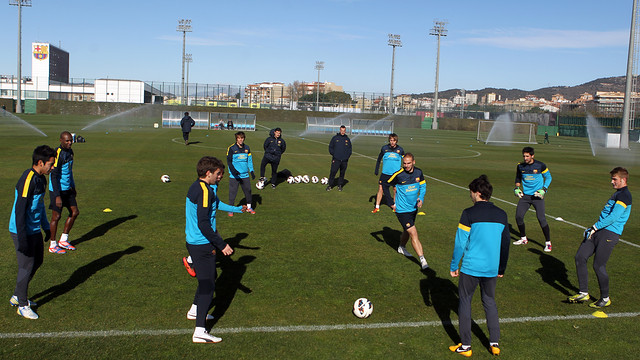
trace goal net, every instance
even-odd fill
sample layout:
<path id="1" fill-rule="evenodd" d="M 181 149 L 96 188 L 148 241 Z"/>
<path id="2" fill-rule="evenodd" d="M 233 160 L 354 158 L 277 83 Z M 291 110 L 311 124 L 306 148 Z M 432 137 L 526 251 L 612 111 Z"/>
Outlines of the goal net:
<path id="1" fill-rule="evenodd" d="M 480 120 L 478 123 L 476 140 L 486 143 L 513 143 L 536 144 L 537 142 L 535 137 L 536 133 L 536 123 L 523 123 L 507 121 L 501 121 L 499 119 L 495 121 Z"/>

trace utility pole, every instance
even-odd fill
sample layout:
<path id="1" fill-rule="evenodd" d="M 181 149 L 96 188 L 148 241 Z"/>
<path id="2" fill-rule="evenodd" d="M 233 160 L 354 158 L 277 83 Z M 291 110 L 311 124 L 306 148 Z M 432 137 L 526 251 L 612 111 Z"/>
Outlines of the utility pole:
<path id="1" fill-rule="evenodd" d="M 182 91 L 181 95 L 182 99 L 181 103 L 184 104 L 185 102 L 185 50 L 186 36 L 186 32 L 192 32 L 191 19 L 179 19 L 178 22 L 177 31 L 183 33 L 182 61 L 182 66 L 181 91 Z"/>
<path id="2" fill-rule="evenodd" d="M 392 57 L 391 76 L 390 94 L 389 101 L 389 113 L 392 114 L 394 113 L 394 102 L 393 97 L 394 77 L 395 57 L 395 53 L 396 47 L 402 47 L 402 43 L 400 39 L 400 35 L 392 34 L 388 34 L 388 45 L 393 47 Z"/>
<path id="3" fill-rule="evenodd" d="M 319 95 L 320 75 L 320 71 L 324 69 L 324 61 L 316 61 L 315 69 L 318 71 L 318 76 L 316 86 L 316 111 L 319 111 Z"/>
<path id="4" fill-rule="evenodd" d="M 31 7 L 31 0 L 10 0 L 9 4 L 18 6 L 18 40 L 17 63 L 17 92 L 16 113 L 22 113 L 22 106 L 21 102 L 22 94 L 21 85 L 22 81 L 21 68 L 21 30 L 22 6 Z"/>
<path id="5" fill-rule="evenodd" d="M 438 115 L 438 96 L 439 74 L 439 66 L 440 44 L 440 38 L 447 35 L 447 31 L 445 28 L 446 22 L 435 20 L 434 23 L 434 27 L 430 30 L 430 35 L 434 35 L 438 37 L 437 48 L 436 75 L 435 80 L 434 105 L 434 113 L 433 118 L 432 129 L 438 129 L 437 117 Z"/>

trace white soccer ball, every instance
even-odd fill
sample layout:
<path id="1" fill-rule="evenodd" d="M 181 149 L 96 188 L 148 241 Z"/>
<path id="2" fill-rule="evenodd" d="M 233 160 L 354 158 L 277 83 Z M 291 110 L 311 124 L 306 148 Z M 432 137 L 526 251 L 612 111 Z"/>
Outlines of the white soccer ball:
<path id="1" fill-rule="evenodd" d="M 294 177 L 293 176 L 289 176 L 287 179 L 287 181 L 289 184 L 293 184 L 295 181 Z"/>
<path id="2" fill-rule="evenodd" d="M 262 189 L 264 188 L 265 184 L 265 182 L 261 180 L 259 180 L 255 185 L 257 189 L 263 190 Z"/>
<path id="3" fill-rule="evenodd" d="M 307 175 L 303 175 L 302 178 L 302 182 L 305 183 L 309 183 L 310 181 L 310 177 Z"/>
<path id="4" fill-rule="evenodd" d="M 293 179 L 295 179 L 295 183 L 300 183 L 302 180 L 302 176 L 298 175 Z"/>
<path id="5" fill-rule="evenodd" d="M 328 185 L 329 181 L 327 177 L 323 177 L 321 180 L 321 184 L 324 185 Z"/>
<path id="6" fill-rule="evenodd" d="M 169 175 L 168 175 L 165 174 L 161 176 L 161 180 L 163 183 L 167 183 L 171 181 Z"/>
<path id="7" fill-rule="evenodd" d="M 316 176 L 312 176 L 311 181 L 311 182 L 315 184 L 319 182 L 319 178 Z"/>
<path id="8" fill-rule="evenodd" d="M 369 299 L 365 298 L 359 298 L 354 302 L 353 309 L 353 313 L 356 317 L 364 319 L 365 318 L 369 317 L 372 313 L 373 309 L 373 305 Z"/>

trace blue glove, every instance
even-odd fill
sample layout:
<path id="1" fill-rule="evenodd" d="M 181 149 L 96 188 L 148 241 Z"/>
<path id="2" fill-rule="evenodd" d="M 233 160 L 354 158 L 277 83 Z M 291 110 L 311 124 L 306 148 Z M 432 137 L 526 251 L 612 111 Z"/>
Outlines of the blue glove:
<path id="1" fill-rule="evenodd" d="M 593 234 L 597 231 L 597 227 L 596 229 L 595 226 L 591 226 L 593 227 L 587 228 L 584 232 L 584 240 L 587 240 L 591 238 Z"/>

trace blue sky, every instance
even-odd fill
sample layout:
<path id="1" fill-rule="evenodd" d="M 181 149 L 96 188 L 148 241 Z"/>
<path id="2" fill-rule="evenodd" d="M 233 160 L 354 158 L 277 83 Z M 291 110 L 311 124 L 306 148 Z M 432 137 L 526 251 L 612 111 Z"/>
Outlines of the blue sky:
<path id="1" fill-rule="evenodd" d="M 437 38 L 428 34 L 435 20 L 447 21 L 448 35 L 441 40 L 440 61 L 440 89 L 461 88 L 472 90 L 490 87 L 532 90 L 548 86 L 563 85 L 574 86 L 597 78 L 625 75 L 632 6 L 633 0 L 587 1 L 504 1 L 500 0 L 416 1 L 341 0 L 201 1 L 122 1 L 32 0 L 32 7 L 23 8 L 23 76 L 31 73 L 30 43 L 36 41 L 48 42 L 70 52 L 70 76 L 76 78 L 112 78 L 180 82 L 182 37 L 176 30 L 179 18 L 192 19 L 193 32 L 187 34 L 187 52 L 193 55 L 189 77 L 191 82 L 240 85 L 265 81 L 290 83 L 296 80 L 309 82 L 317 79 L 316 60 L 325 61 L 325 68 L 320 75 L 321 81 L 331 81 L 343 86 L 345 91 L 389 92 L 392 50 L 387 44 L 389 33 L 400 34 L 403 46 L 396 50 L 394 94 L 430 92 L 434 91 Z M 0 74 L 13 75 L 17 74 L 17 8 L 5 0 L 0 6 L 3 21 L 4 39 L 0 54 Z"/>

